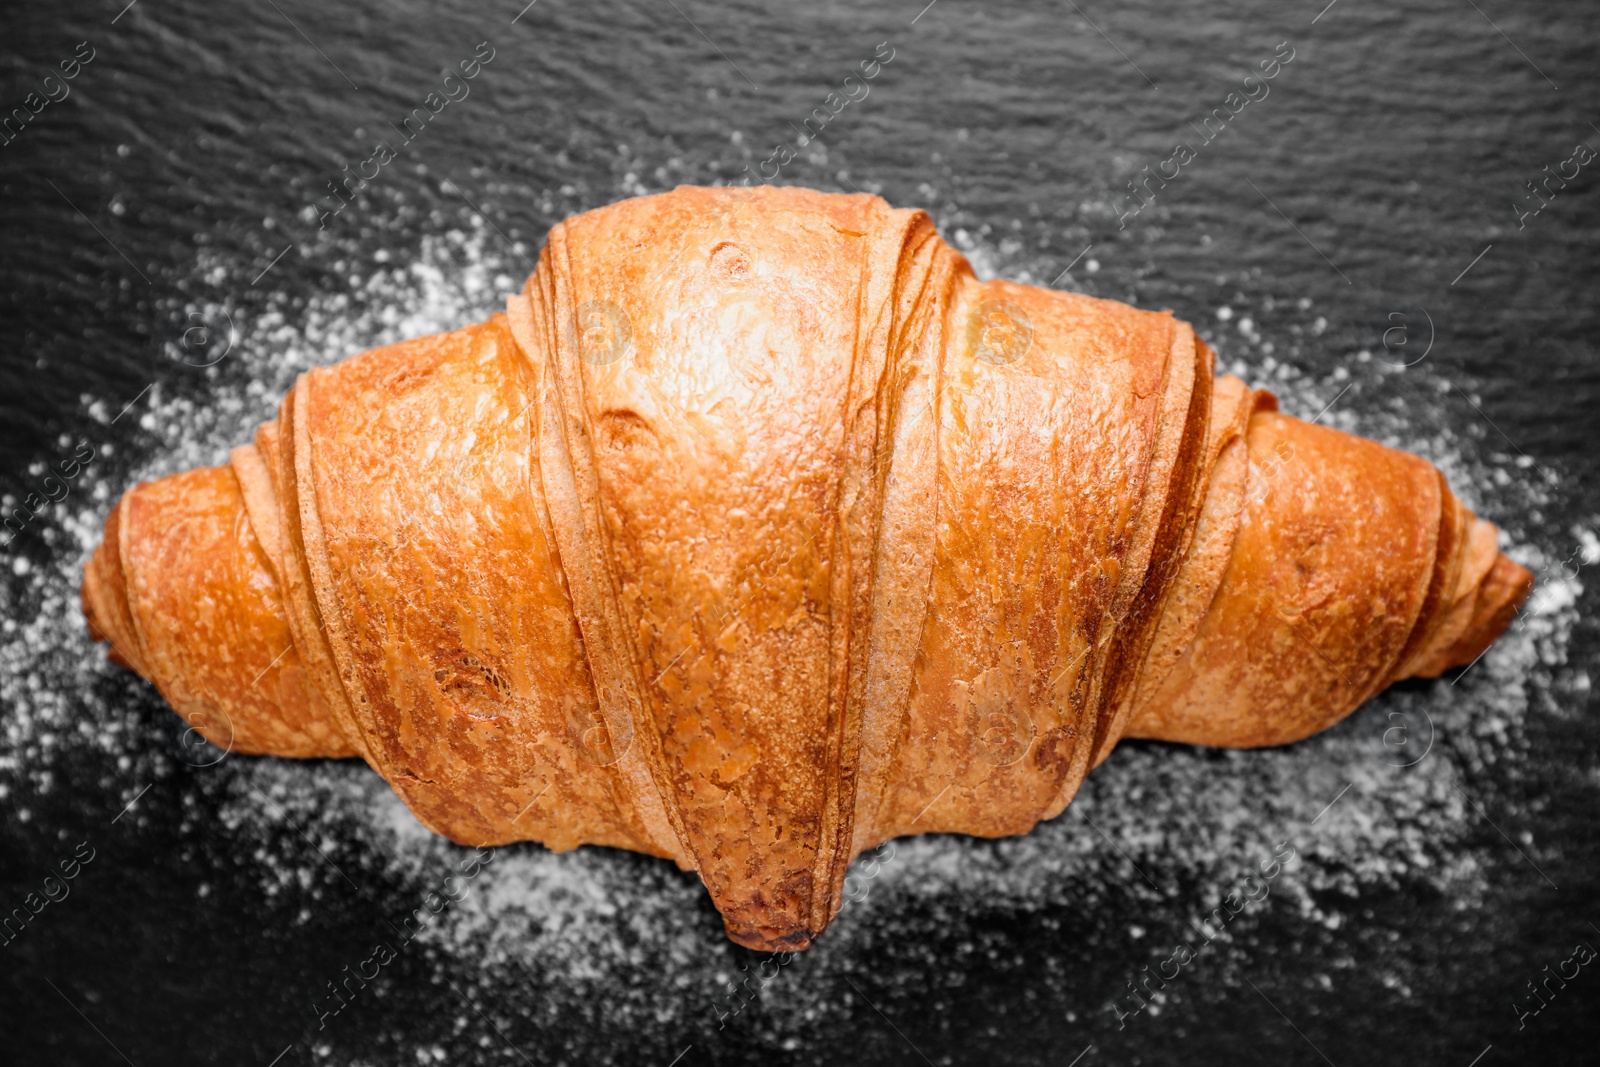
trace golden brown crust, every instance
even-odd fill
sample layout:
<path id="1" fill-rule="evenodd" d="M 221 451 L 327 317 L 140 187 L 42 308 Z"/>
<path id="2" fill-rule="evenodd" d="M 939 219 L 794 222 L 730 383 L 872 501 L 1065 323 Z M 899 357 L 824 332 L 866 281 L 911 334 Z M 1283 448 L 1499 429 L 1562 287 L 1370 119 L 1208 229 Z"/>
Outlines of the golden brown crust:
<path id="1" fill-rule="evenodd" d="M 1434 677 L 1450 667 L 1473 663 L 1505 631 L 1532 589 L 1532 573 L 1498 552 L 1489 569 L 1478 584 L 1462 599 L 1472 602 L 1471 620 L 1450 645 L 1441 645 L 1434 654 L 1419 665 L 1415 673 L 1418 677 Z"/>
<path id="2" fill-rule="evenodd" d="M 379 349 L 301 377 L 279 412 L 228 464 L 135 487 L 113 511 L 83 584 L 90 628 L 214 740 L 225 723 L 242 751 L 365 757 L 428 826 L 460 842 L 602 843 L 668 857 L 699 872 L 735 940 L 762 949 L 805 947 L 836 914 L 849 859 L 882 839 L 917 831 L 1016 834 L 1057 813 L 1123 735 L 1234 745 L 1280 744 L 1327 726 L 1394 677 L 1440 670 L 1481 653 L 1527 594 L 1529 580 L 1423 460 L 1278 414 L 1272 396 L 1212 375 L 1212 352 L 1171 315 L 1002 281 L 980 282 L 920 212 L 800 189 L 683 189 L 583 214 L 554 228 L 527 287 L 486 323 Z"/>
<path id="3" fill-rule="evenodd" d="M 1157 699 L 1161 686 L 1195 636 L 1220 587 L 1242 519 L 1249 460 L 1246 435 L 1250 417 L 1256 405 L 1256 395 L 1236 377 L 1224 376 L 1215 383 L 1203 477 L 1205 481 L 1200 510 L 1188 532 L 1188 540 L 1149 650 L 1140 669 L 1132 701 L 1132 728 L 1137 736 L 1164 736 L 1164 719 L 1172 698 Z"/>
<path id="4" fill-rule="evenodd" d="M 81 604 L 91 638 L 109 643 L 107 654 L 110 661 L 149 677 L 137 639 L 121 563 L 121 537 L 123 501 L 111 509 L 106 521 L 101 542 L 86 565 L 81 592 Z"/>
<path id="5" fill-rule="evenodd" d="M 109 535 L 86 571 L 84 591 L 93 630 L 109 639 L 121 658 L 155 683 L 169 703 L 195 728 L 222 748 L 248 753 L 343 757 L 355 752 L 312 699 L 287 624 L 277 582 L 247 513 L 232 467 L 221 465 L 187 472 L 130 489 L 108 525 Z"/>
<path id="6" fill-rule="evenodd" d="M 1197 633 L 1132 726 L 1130 735 L 1239 747 L 1291 742 L 1334 723 L 1382 686 L 1407 673 L 1398 669 L 1411 648 L 1419 647 L 1446 607 L 1442 590 L 1455 583 L 1463 541 L 1460 509 L 1434 469 L 1416 457 L 1275 413 L 1255 413 L 1247 433 L 1250 461 L 1245 511 L 1223 579 Z"/>

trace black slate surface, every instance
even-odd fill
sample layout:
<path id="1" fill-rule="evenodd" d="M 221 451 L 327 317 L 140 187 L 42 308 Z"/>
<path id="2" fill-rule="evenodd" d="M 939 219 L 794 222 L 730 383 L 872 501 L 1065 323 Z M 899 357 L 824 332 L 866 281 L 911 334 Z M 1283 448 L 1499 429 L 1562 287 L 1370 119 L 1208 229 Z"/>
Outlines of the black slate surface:
<path id="1" fill-rule="evenodd" d="M 1577 946 L 1598 947 L 1596 653 L 1596 314 L 1600 161 L 1578 163 L 1580 142 L 1600 149 L 1599 7 L 1494 1 L 1065 5 L 595 3 L 73 3 L 8 8 L 0 48 L 0 110 L 24 108 L 0 145 L 0 486 L 8 517 L 40 491 L 69 493 L 0 538 L 0 910 L 22 907 L 65 862 L 75 875 L 0 947 L 0 1057 L 15 1063 L 1082 1063 L 1583 1063 L 1595 1059 L 1600 979 Z M 812 951 L 786 965 L 731 947 L 695 879 L 654 860 L 593 848 L 555 857 L 532 845 L 498 850 L 414 942 L 395 928 L 472 855 L 429 837 L 363 766 L 250 759 L 195 745 L 150 688 L 101 661 L 70 598 L 108 506 L 131 481 L 219 459 L 273 409 L 296 372 L 376 344 L 482 318 L 523 276 L 552 222 L 628 195 L 758 173 L 782 142 L 795 151 L 776 179 L 925 207 L 982 271 L 1175 310 L 1213 340 L 1228 368 L 1279 391 L 1286 409 L 1428 455 L 1541 577 L 1541 590 L 1507 638 L 1466 674 L 1399 686 L 1316 740 L 1250 754 L 1125 744 L 1061 818 L 1011 842 L 919 838 L 857 869 L 867 892 Z M 357 200 L 319 229 L 318 198 L 485 41 L 494 58 Z M 1269 889 L 1142 1010 L 1127 992 L 1276 847 L 1287 860 Z M 874 51 L 893 58 L 813 143 L 799 145 L 796 128 Z M 1184 142 L 1195 157 L 1136 214 L 1126 183 Z M 383 942 L 396 956 L 338 1002 L 328 990 Z M 1292 54 L 1266 87 L 1244 79 L 1261 61 Z M 1200 126 L 1217 107 L 1231 114 L 1220 134 Z"/>

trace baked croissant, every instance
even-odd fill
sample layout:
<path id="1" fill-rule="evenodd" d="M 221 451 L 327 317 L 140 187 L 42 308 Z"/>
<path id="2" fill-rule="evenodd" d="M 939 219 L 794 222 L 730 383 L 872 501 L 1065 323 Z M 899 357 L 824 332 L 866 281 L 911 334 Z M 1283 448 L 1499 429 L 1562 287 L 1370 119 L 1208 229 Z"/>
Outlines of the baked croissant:
<path id="1" fill-rule="evenodd" d="M 279 412 L 225 463 L 135 486 L 112 511 L 84 578 L 82 601 L 92 631 L 212 742 L 239 752 L 366 759 L 430 829 L 464 844 L 610 845 L 670 858 L 700 874 L 736 943 L 763 950 L 804 948 L 837 913 L 847 862 L 868 847 L 906 833 L 1019 834 L 1062 811 L 1087 773 L 1126 735 L 1232 747 L 1284 744 L 1328 727 L 1389 683 L 1470 662 L 1500 634 L 1531 587 L 1531 575 L 1497 550 L 1497 530 L 1458 503 L 1438 471 L 1420 458 L 1279 413 L 1271 394 L 1213 374 L 1213 352 L 1171 314 L 976 276 L 921 211 L 892 209 L 877 197 L 782 189 L 683 188 L 575 216 L 553 228 L 526 288 L 483 324 L 380 348 L 301 376 Z"/>

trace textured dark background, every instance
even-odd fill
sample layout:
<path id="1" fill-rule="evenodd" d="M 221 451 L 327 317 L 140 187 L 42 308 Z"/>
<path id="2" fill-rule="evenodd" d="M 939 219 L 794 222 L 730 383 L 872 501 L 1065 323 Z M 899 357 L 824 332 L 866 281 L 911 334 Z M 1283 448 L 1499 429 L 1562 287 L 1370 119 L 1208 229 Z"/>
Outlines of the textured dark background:
<path id="1" fill-rule="evenodd" d="M 1600 732 L 1592 716 L 1596 487 L 1598 160 L 1518 227 L 1527 182 L 1600 138 L 1600 5 L 1486 1 L 1082 4 L 605 2 L 348 3 L 34 0 L 0 14 L 0 109 L 9 112 L 84 40 L 96 57 L 0 154 L 0 487 L 8 513 L 84 442 L 96 453 L 66 502 L 44 511 L 2 550 L 0 909 L 15 908 L 80 841 L 96 850 L 71 887 L 0 951 L 0 1058 L 17 1063 L 735 1063 L 1424 1063 L 1595 1062 L 1600 978 L 1589 965 L 1534 1016 L 1527 983 L 1600 936 L 1596 890 Z M 868 880 L 872 895 L 734 1016 L 726 988 L 761 959 L 729 945 L 693 877 L 640 857 L 592 849 L 554 857 L 531 845 L 500 851 L 463 902 L 324 1027 L 309 1004 L 463 857 L 419 831 L 363 767 L 252 760 L 189 747 L 153 690 L 99 662 L 69 596 L 109 503 L 133 479 L 219 458 L 271 410 L 296 371 L 384 340 L 481 318 L 525 273 L 547 227 L 567 214 L 676 184 L 729 182 L 761 161 L 883 40 L 895 51 L 872 89 L 784 168 L 779 182 L 879 192 L 897 206 L 924 206 L 981 270 L 1174 310 L 1212 338 L 1230 368 L 1279 389 L 1287 409 L 1419 451 L 1441 464 L 1550 591 L 1467 676 L 1402 686 L 1304 746 L 1254 754 L 1124 745 L 1061 819 L 1014 843 L 945 838 L 906 844 Z M 1109 1005 L 1278 840 L 1298 849 L 1270 897 L 1124 1029 Z M 482 40 L 496 53 L 477 81 L 324 232 L 306 209 Z M 1150 206 L 1118 228 L 1125 181 L 1159 159 L 1285 40 L 1296 58 Z"/>

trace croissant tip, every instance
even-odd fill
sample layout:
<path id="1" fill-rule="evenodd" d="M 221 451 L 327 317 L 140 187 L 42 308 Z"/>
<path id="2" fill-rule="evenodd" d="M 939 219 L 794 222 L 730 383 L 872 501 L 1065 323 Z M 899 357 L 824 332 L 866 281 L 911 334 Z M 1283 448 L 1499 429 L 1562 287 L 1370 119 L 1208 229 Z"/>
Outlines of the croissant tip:
<path id="1" fill-rule="evenodd" d="M 103 602 L 103 598 L 115 594 L 109 591 L 108 584 L 115 585 L 114 576 L 109 576 L 110 569 L 118 565 L 112 557 L 116 551 L 114 520 L 108 520 L 107 534 L 85 565 L 79 591 L 80 607 L 91 642 L 106 643 L 106 657 L 112 663 L 124 669 L 141 674 L 140 665 L 121 651 L 121 645 L 129 643 L 125 639 L 119 643 L 120 632 L 116 620 Z"/>
<path id="2" fill-rule="evenodd" d="M 1478 607 L 1468 633 L 1457 647 L 1454 665 L 1465 665 L 1476 659 L 1505 632 L 1531 593 L 1536 581 L 1532 572 L 1501 552 L 1480 586 Z"/>
<path id="3" fill-rule="evenodd" d="M 1533 573 L 1501 552 L 1481 578 L 1472 592 L 1471 617 L 1464 630 L 1454 642 L 1434 652 L 1413 672 L 1415 676 L 1425 678 L 1439 677 L 1448 671 L 1469 667 L 1505 633 L 1532 591 L 1535 582 Z"/>
<path id="4" fill-rule="evenodd" d="M 724 924 L 728 937 L 741 947 L 760 952 L 777 953 L 801 951 L 809 947 L 818 933 L 807 928 L 802 928 L 785 931 L 770 927 L 750 926 L 736 927 L 725 919 Z"/>

